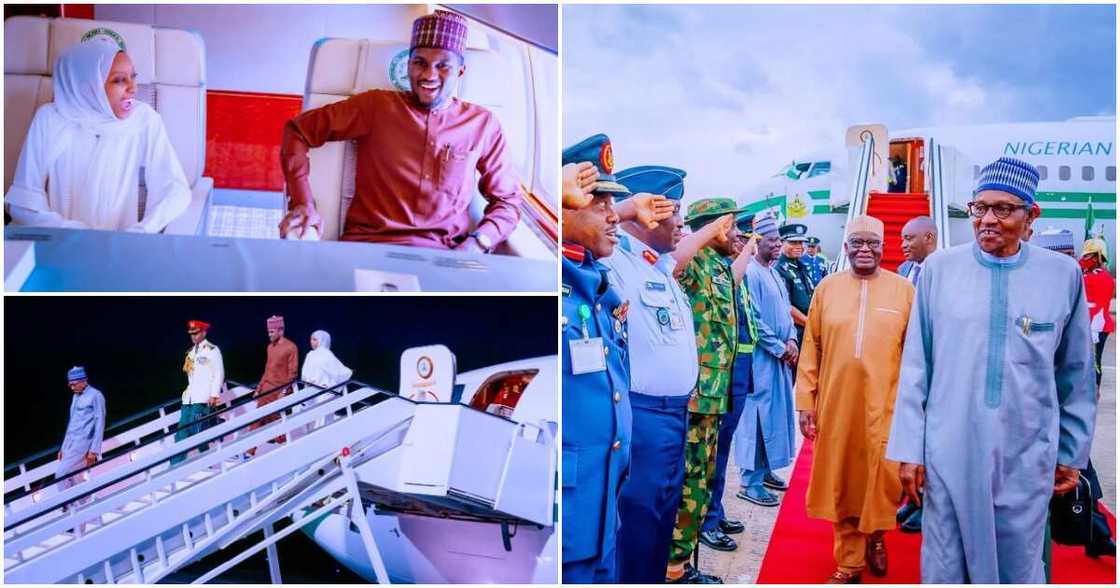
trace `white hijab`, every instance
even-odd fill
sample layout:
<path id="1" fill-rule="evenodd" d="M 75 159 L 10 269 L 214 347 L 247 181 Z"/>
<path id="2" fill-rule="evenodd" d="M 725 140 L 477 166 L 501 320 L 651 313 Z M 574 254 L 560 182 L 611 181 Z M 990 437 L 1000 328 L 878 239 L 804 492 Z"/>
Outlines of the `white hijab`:
<path id="1" fill-rule="evenodd" d="M 130 116 L 124 119 L 117 118 L 111 109 L 104 86 L 115 57 L 121 50 L 116 43 L 104 37 L 96 37 L 72 46 L 61 53 L 56 63 L 53 78 L 53 107 L 64 119 L 85 130 L 96 133 L 118 133 L 137 132 L 141 129 L 137 118 Z"/>
<path id="2" fill-rule="evenodd" d="M 319 341 L 319 346 L 308 353 L 305 359 L 301 375 L 304 381 L 326 388 L 331 387 L 349 380 L 352 375 L 352 371 L 340 362 L 330 349 L 331 337 L 326 331 L 318 330 L 311 335 Z"/>
<path id="3" fill-rule="evenodd" d="M 120 119 L 113 114 L 105 90 L 105 82 L 120 47 L 105 37 L 96 37 L 69 47 L 58 56 L 53 76 L 54 101 L 40 107 L 31 123 L 7 198 L 15 224 L 157 232 L 189 206 L 191 196 L 182 168 L 173 150 L 159 115 L 147 105 L 137 101 L 128 117 Z M 148 194 L 143 220 L 138 218 L 140 174 L 143 167 Z"/>

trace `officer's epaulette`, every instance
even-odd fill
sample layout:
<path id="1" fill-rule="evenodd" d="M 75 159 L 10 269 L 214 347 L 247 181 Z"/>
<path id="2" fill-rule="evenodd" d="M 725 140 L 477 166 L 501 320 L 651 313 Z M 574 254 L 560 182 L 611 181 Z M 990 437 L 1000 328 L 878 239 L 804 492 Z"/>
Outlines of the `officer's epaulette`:
<path id="1" fill-rule="evenodd" d="M 581 263 L 584 261 L 586 254 L 586 249 L 578 244 L 566 243 L 562 243 L 562 254 L 568 259 L 576 263 Z"/>
<path id="2" fill-rule="evenodd" d="M 214 349 L 214 345 L 211 343 L 207 341 L 203 341 L 200 345 L 201 348 L 205 350 L 210 350 Z"/>

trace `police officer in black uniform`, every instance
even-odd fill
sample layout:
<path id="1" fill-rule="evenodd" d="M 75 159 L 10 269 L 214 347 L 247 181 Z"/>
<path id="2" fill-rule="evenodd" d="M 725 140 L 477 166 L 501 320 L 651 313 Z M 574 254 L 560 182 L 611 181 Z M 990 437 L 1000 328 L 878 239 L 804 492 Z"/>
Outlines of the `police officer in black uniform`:
<path id="1" fill-rule="evenodd" d="M 783 251 L 775 266 L 778 273 L 784 280 L 789 296 L 798 337 L 798 346 L 802 341 L 810 304 L 815 285 L 812 279 L 812 269 L 802 259 L 807 239 L 808 227 L 802 224 L 787 224 L 778 229 L 783 242 Z"/>

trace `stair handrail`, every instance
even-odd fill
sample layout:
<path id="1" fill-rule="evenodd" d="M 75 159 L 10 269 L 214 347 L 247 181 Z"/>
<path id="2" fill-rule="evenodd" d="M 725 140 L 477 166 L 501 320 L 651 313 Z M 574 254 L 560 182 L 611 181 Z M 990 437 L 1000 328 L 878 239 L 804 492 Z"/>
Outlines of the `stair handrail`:
<path id="1" fill-rule="evenodd" d="M 873 133 L 869 129 L 865 129 L 860 132 L 859 137 L 862 143 L 859 163 L 855 176 L 851 185 L 847 217 L 842 238 L 842 243 L 846 241 L 848 234 L 848 228 L 856 217 L 866 214 L 868 192 L 875 141 Z M 837 256 L 836 267 L 836 272 L 842 272 L 848 268 L 848 257 L 842 254 Z"/>
<path id="2" fill-rule="evenodd" d="M 326 389 L 309 383 L 301 390 L 221 424 L 204 430 L 197 434 L 176 442 L 160 452 L 143 458 L 133 463 L 113 471 L 108 475 L 91 479 L 47 498 L 30 508 L 8 514 L 3 522 L 5 532 L 66 504 L 84 499 L 122 480 L 156 467 L 173 458 L 199 447 L 218 441 L 224 436 L 241 431 L 257 421 L 290 408 L 324 394 L 334 394 L 341 389 L 343 395 L 349 394 L 348 381 Z M 161 442 L 165 435 L 144 445 Z M 252 432 L 253 436 L 267 428 L 263 427 Z M 292 381 L 303 383 L 298 379 Z"/>
<path id="3" fill-rule="evenodd" d="M 181 397 L 167 401 L 155 406 L 144 409 L 107 425 L 102 437 L 110 438 L 130 428 L 124 425 L 129 425 L 147 415 L 152 414 L 160 414 L 160 418 L 167 415 L 160 413 L 172 405 L 181 404 Z M 10 465 L 4 467 L 5 479 L 9 473 L 19 468 L 44 457 L 57 454 L 61 447 L 61 443 L 16 460 Z M 243 386 L 232 379 L 227 379 L 224 384 L 231 389 Z"/>
<path id="4" fill-rule="evenodd" d="M 179 479 L 167 474 L 180 471 L 179 470 L 163 471 L 139 484 L 123 490 L 96 503 L 97 509 L 79 508 L 62 519 L 51 520 L 22 534 L 5 538 L 5 556 L 28 549 L 76 525 L 78 521 L 99 517 L 109 511 L 151 495 L 160 488 L 175 486 Z M 370 387 L 361 387 L 331 401 L 320 404 L 289 419 L 290 433 L 313 422 L 324 414 L 344 411 L 349 415 L 366 414 L 368 407 L 390 398 L 396 398 L 395 394 Z M 181 471 L 185 474 L 192 475 L 220 464 L 225 472 L 226 453 L 244 450 L 258 440 L 253 437 L 245 437 L 229 443 L 221 450 L 212 452 L 188 463 Z M 296 469 L 283 470 L 274 476 L 256 481 L 243 477 L 234 478 L 254 484 L 272 484 L 275 491 L 275 482 L 302 469 L 309 463 L 301 459 Z M 103 524 L 93 531 L 90 540 L 103 535 L 114 522 L 132 520 L 136 512 L 131 512 L 125 516 Z M 316 430 L 323 431 L 335 426 L 343 426 L 344 430 L 353 429 L 364 420 L 348 426 L 344 424 L 348 419 L 342 418 Z M 180 489 L 163 498 L 147 502 L 147 507 L 152 507 L 161 502 L 171 500 L 187 489 Z M 231 466 L 237 468 L 267 462 L 273 453 L 262 455 L 260 460 Z M 322 449 L 334 441 L 329 437 L 318 437 L 319 441 L 311 446 Z M 211 496 L 212 490 L 202 495 L 221 500 L 217 504 L 235 499 L 242 493 L 231 497 Z M 300 441 L 296 440 L 275 451 L 296 450 Z M 386 436 L 402 424 L 397 422 L 380 437 Z M 43 554 L 37 554 L 30 560 L 21 561 L 20 567 L 27 565 Z M 56 548 L 75 548 L 78 544 L 67 542 Z M 271 436 L 277 433 L 266 429 L 260 429 L 262 435 Z M 230 422 L 220 426 L 231 428 Z M 208 478 L 215 483 L 220 481 L 216 478 Z M 287 462 L 281 458 L 277 463 L 282 464 Z M 381 399 L 370 404 L 375 397 Z M 87 536 L 79 533 L 78 538 Z"/>
<path id="5" fill-rule="evenodd" d="M 936 249 L 944 249 L 949 247 L 949 226 L 948 221 L 949 201 L 946 197 L 943 174 L 943 160 L 942 145 L 932 137 L 929 137 L 930 156 L 929 162 L 931 183 L 930 198 L 930 215 L 934 221 L 937 233 Z"/>
<path id="6" fill-rule="evenodd" d="M 162 499 L 143 500 L 163 488 L 168 487 L 174 488 L 180 480 L 168 474 L 179 470 L 162 471 L 138 484 L 125 489 L 96 503 L 96 508 L 79 508 L 61 519 L 50 520 L 35 528 L 5 539 L 5 557 L 19 557 L 11 555 L 29 549 L 70 528 L 76 528 L 77 521 L 88 520 L 92 517 L 99 518 L 106 513 L 138 500 L 145 502 L 145 507 L 103 524 L 89 534 L 77 534 L 78 541 L 94 541 L 98 537 L 111 537 L 106 534 L 114 523 L 132 520 L 137 513 L 170 500 L 182 500 L 182 493 L 196 487 L 193 483 L 189 488 L 174 490 Z M 370 407 L 390 398 L 398 398 L 395 394 L 370 387 L 361 387 L 328 402 L 319 404 L 311 409 L 289 419 L 293 431 L 309 424 L 322 417 L 321 413 L 337 413 L 345 410 L 349 415 L 367 414 L 369 407 L 361 408 L 375 398 L 380 398 Z M 226 496 L 214 496 L 212 489 L 203 493 L 208 499 L 204 504 L 194 503 L 205 511 L 212 500 L 218 500 L 213 504 L 220 505 L 235 500 L 250 488 L 262 485 L 271 485 L 273 490 L 277 489 L 277 481 L 300 471 L 306 471 L 310 462 L 300 458 L 295 468 L 279 471 L 267 470 L 273 473 L 263 478 L 237 476 L 231 479 L 240 480 L 243 487 L 237 494 Z M 182 473 L 193 475 L 222 463 L 225 472 L 225 453 L 243 450 L 257 441 L 252 437 L 245 437 L 229 443 L 222 451 L 212 452 L 188 463 Z M 319 451 L 328 447 L 333 459 L 339 449 L 333 445 L 335 439 L 319 436 L 317 442 L 310 446 L 319 449 L 306 456 L 318 460 L 327 455 Z M 345 431 L 361 426 L 366 421 L 356 421 L 348 426 L 344 417 L 316 430 L 317 433 L 340 425 Z M 405 420 L 395 423 L 380 435 L 377 440 L 387 437 L 412 420 L 410 415 Z M 258 460 L 232 466 L 238 468 L 267 462 L 274 453 L 268 452 Z M 66 542 L 60 545 L 49 548 L 48 553 L 63 548 L 68 549 L 80 547 L 79 543 Z M 35 565 L 34 560 L 46 554 L 39 553 L 26 560 L 21 559 L 18 566 Z M 277 451 L 300 449 L 298 440 L 277 449 Z M 224 478 L 209 478 L 198 483 L 218 483 L 231 480 Z M 281 456 L 279 460 L 273 459 L 274 463 L 283 464 L 288 462 Z M 275 435 L 275 431 L 260 430 L 267 435 Z M 377 442 L 363 444 L 368 450 Z M 358 433 L 360 427 L 350 433 Z M 173 526 L 181 524 L 176 521 Z M 300 450 L 306 452 L 308 448 Z"/>
<path id="7" fill-rule="evenodd" d="M 247 394 L 223 403 L 224 407 L 187 423 L 177 423 L 168 427 L 162 434 L 158 431 L 151 433 L 147 441 L 137 444 L 122 445 L 104 452 L 99 460 L 95 463 L 67 473 L 64 479 L 83 474 L 87 471 L 96 468 L 110 460 L 156 443 L 161 443 L 181 430 L 209 420 L 216 419 L 220 416 L 254 401 L 257 397 L 251 394 Z M 54 476 L 49 474 L 28 482 L 26 486 L 13 489 L 4 493 L 4 501 L 5 505 L 31 494 L 56 485 L 62 480 L 58 478 L 43 484 L 43 481 Z M 297 383 L 307 386 L 319 387 L 313 384 L 305 383 L 297 378 L 286 384 L 280 385 L 259 395 L 264 396 L 290 387 Z M 182 400 L 176 400 L 161 406 L 173 404 Z M 237 387 L 242 385 L 233 382 Z"/>

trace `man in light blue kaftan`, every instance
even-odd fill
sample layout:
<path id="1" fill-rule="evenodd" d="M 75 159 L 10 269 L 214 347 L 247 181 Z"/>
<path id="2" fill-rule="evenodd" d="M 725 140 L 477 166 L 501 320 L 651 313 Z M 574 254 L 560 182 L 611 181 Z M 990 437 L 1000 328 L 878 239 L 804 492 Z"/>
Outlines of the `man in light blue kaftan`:
<path id="1" fill-rule="evenodd" d="M 797 335 L 791 315 L 789 296 L 782 278 L 770 264 L 780 255 L 781 243 L 776 222 L 769 213 L 761 213 L 754 220 L 755 234 L 760 236 L 755 262 L 748 266 L 744 279 L 749 291 L 757 338 L 752 358 L 753 390 L 747 395 L 735 435 L 734 448 L 736 462 L 741 469 L 741 490 L 736 496 L 762 506 L 778 506 L 779 500 L 765 487 L 782 488 L 786 484 L 771 473 L 792 463 L 794 448 L 793 388 L 791 369 L 797 358 Z"/>
<path id="2" fill-rule="evenodd" d="M 969 209 L 977 241 L 933 253 L 924 264 L 908 326 L 887 458 L 900 462 L 900 478 L 912 501 L 924 486 L 921 565 L 922 583 L 1044 583 L 1043 544 L 1050 497 L 1075 487 L 1078 468 L 1086 467 L 1096 410 L 1093 362 L 1086 299 L 1076 263 L 1068 257 L 1019 241 L 1024 230 L 1037 215 L 1031 208 L 1039 174 L 1029 163 L 1003 157 L 983 169 Z"/>
<path id="3" fill-rule="evenodd" d="M 88 385 L 85 368 L 77 366 L 68 371 L 68 384 L 73 394 L 66 433 L 58 454 L 58 462 L 55 479 L 60 481 L 58 488 L 60 492 L 69 488 L 80 481 L 70 474 L 94 464 L 100 456 L 105 424 L 106 413 L 104 397 L 100 391 Z"/>

